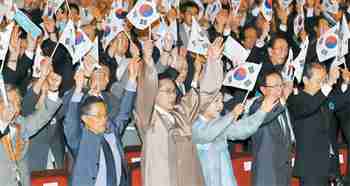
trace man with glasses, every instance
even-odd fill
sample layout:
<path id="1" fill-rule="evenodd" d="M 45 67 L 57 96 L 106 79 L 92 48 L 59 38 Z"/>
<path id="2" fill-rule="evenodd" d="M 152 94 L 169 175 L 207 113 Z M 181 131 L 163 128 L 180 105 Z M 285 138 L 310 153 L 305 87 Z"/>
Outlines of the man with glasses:
<path id="1" fill-rule="evenodd" d="M 328 185 L 332 157 L 337 156 L 336 139 L 331 137 L 333 135 L 332 131 L 335 126 L 332 121 L 333 109 L 330 107 L 345 108 L 347 101 L 346 101 L 350 95 L 349 91 L 342 92 L 336 88 L 332 88 L 335 84 L 340 74 L 338 67 L 331 68 L 328 75 L 325 65 L 317 63 L 305 65 L 305 74 L 303 78 L 304 88 L 296 95 L 291 96 L 288 100 L 288 107 L 295 123 L 295 129 L 297 145 L 296 147 L 295 176 L 300 177 L 301 186 L 324 186 Z M 348 71 L 343 69 L 342 78 L 344 79 L 348 79 Z M 334 104 L 332 107 L 330 103 Z"/>
<path id="2" fill-rule="evenodd" d="M 125 88 L 125 92 L 121 100 L 119 113 L 113 118 L 108 117 L 109 113 L 107 107 L 106 100 L 97 93 L 92 93 L 92 96 L 87 97 L 84 102 L 80 104 L 83 95 L 82 90 L 84 86 L 84 72 L 78 71 L 75 76 L 76 84 L 74 92 L 69 104 L 69 108 L 64 121 L 64 130 L 68 145 L 72 153 L 75 160 L 72 175 L 72 185 L 97 186 L 125 186 L 130 185 L 127 175 L 127 164 L 124 157 L 123 148 L 121 142 L 121 135 L 127 124 L 130 118 L 130 113 L 133 108 L 136 95 L 136 82 L 138 71 L 138 60 L 131 61 L 128 67 L 128 82 Z M 102 86 L 92 83 L 90 86 L 92 92 Z M 118 100 L 109 100 L 113 102 Z M 97 80 L 97 83 L 102 81 Z M 109 82 L 107 81 L 104 86 Z"/>
<path id="3" fill-rule="evenodd" d="M 290 185 L 291 175 L 291 152 L 294 141 L 294 134 L 292 129 L 290 117 L 284 101 L 291 92 L 292 88 L 283 83 L 281 75 L 275 71 L 267 72 L 262 84 L 260 87 L 263 96 L 256 98 L 250 108 L 249 113 L 250 115 L 256 112 L 261 105 L 264 98 L 270 98 L 276 101 L 274 108 L 267 115 L 262 125 L 252 137 L 253 150 L 252 183 L 253 186 L 286 186 Z"/>

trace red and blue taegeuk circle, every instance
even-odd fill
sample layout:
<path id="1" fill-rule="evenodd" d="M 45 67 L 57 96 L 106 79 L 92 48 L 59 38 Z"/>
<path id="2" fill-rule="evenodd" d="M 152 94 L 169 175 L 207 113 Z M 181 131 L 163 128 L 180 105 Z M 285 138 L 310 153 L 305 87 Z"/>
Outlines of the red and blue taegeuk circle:
<path id="1" fill-rule="evenodd" d="M 84 38 L 82 33 L 78 31 L 76 34 L 75 39 L 75 45 L 79 45 L 80 44 L 84 41 Z"/>
<path id="2" fill-rule="evenodd" d="M 147 4 L 142 4 L 140 8 L 139 7 L 139 12 L 141 16 L 146 17 L 148 17 L 152 15 L 154 11 L 151 5 Z"/>
<path id="3" fill-rule="evenodd" d="M 334 49 L 335 48 L 337 44 L 337 40 L 336 36 L 332 35 L 328 37 L 327 37 L 325 41 L 325 43 L 326 47 L 330 49 Z"/>
<path id="4" fill-rule="evenodd" d="M 126 16 L 126 12 L 121 8 L 117 8 L 115 11 L 115 16 L 119 19 L 124 19 Z"/>
<path id="5" fill-rule="evenodd" d="M 245 68 L 241 67 L 237 68 L 239 69 L 236 69 L 233 75 L 233 78 L 236 80 L 240 81 L 244 80 L 247 76 L 247 70 Z"/>
<path id="6" fill-rule="evenodd" d="M 264 4 L 267 9 L 272 9 L 272 0 L 265 0 Z"/>

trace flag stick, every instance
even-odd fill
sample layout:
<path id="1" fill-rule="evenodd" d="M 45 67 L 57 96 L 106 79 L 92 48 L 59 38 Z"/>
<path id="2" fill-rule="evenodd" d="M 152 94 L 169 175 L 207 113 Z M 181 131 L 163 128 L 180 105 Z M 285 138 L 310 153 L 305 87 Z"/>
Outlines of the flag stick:
<path id="1" fill-rule="evenodd" d="M 58 41 L 50 57 L 50 61 L 52 61 L 52 59 L 59 45 L 59 41 Z"/>
<path id="2" fill-rule="evenodd" d="M 9 104 L 6 90 L 5 85 L 4 78 L 1 72 L 0 77 L 0 84 L 1 94 L 3 98 L 3 100 L 5 104 L 6 108 L 9 108 Z"/>
<path id="3" fill-rule="evenodd" d="M 149 40 L 152 40 L 152 26 L 150 24 L 149 29 Z"/>
<path id="4" fill-rule="evenodd" d="M 66 0 L 65 1 L 68 11 L 69 15 L 71 12 L 68 1 Z"/>
<path id="5" fill-rule="evenodd" d="M 1 66 L 0 73 L 2 74 L 5 62 L 3 59 Z"/>
<path id="6" fill-rule="evenodd" d="M 250 92 L 250 90 L 248 90 L 245 96 L 243 102 L 243 104 L 244 106 L 246 102 L 249 94 Z"/>

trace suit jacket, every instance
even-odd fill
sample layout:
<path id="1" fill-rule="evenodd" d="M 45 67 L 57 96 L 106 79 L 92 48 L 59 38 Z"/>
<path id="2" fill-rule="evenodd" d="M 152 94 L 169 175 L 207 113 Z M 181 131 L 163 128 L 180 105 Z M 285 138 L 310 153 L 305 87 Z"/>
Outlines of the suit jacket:
<path id="1" fill-rule="evenodd" d="M 7 62 L 5 62 L 4 70 L 3 74 L 5 83 L 7 83 L 15 85 L 19 88 L 23 96 L 25 93 L 28 85 L 32 77 L 32 70 L 33 60 L 29 58 L 24 54 L 24 55 L 18 57 L 17 62 L 16 70 L 14 71 L 8 67 L 7 66 Z"/>
<path id="2" fill-rule="evenodd" d="M 331 140 L 331 135 L 330 128 L 332 124 L 332 116 L 333 114 L 329 106 L 329 99 L 332 99 L 336 105 L 340 108 L 343 104 L 342 98 L 350 96 L 349 91 L 344 94 L 336 95 L 336 90 L 332 90 L 334 91 L 327 97 L 320 91 L 313 96 L 301 90 L 298 95 L 289 97 L 288 106 L 295 124 L 295 131 L 297 144 L 296 148 L 295 171 L 295 175 L 300 177 L 315 176 L 328 176 L 330 164 L 329 157 L 331 144 L 334 150 L 336 141 Z"/>
<path id="3" fill-rule="evenodd" d="M 16 123 L 18 123 L 21 127 L 21 132 L 20 136 L 24 142 L 24 145 L 20 160 L 18 162 L 18 166 L 21 173 L 21 179 L 23 186 L 29 186 L 31 182 L 30 181 L 30 174 L 27 163 L 28 159 L 28 154 L 27 154 L 29 142 L 29 138 L 34 135 L 50 120 L 51 116 L 55 113 L 59 106 L 61 101 L 56 102 L 46 99 L 45 103 L 40 109 L 36 111 L 31 115 L 24 117 L 20 116 L 16 119 Z M 0 177 L 3 179 L 0 179 L 0 185 L 5 186 L 17 186 L 16 180 L 15 163 L 9 159 L 8 154 L 6 153 L 4 148 L 0 148 L 0 165 L 1 163 Z"/>
<path id="4" fill-rule="evenodd" d="M 80 122 L 79 107 L 79 102 L 74 102 L 73 97 L 69 105 L 68 112 L 64 120 L 64 130 L 68 145 L 73 155 L 75 162 L 72 174 L 72 185 L 95 186 L 96 178 L 98 173 L 100 157 L 101 141 L 103 137 L 103 134 L 97 135 L 91 132 Z M 123 148 L 121 142 L 121 133 L 127 125 L 130 117 L 130 113 L 133 107 L 136 94 L 135 92 L 126 91 L 121 103 L 122 106 L 118 114 L 113 120 L 109 120 L 107 126 L 112 131 L 113 131 L 116 137 L 117 148 L 119 151 L 121 158 L 122 175 L 121 177 L 120 186 L 126 186 L 130 185 L 127 175 L 127 164 L 124 157 Z"/>
<path id="5" fill-rule="evenodd" d="M 253 165 L 252 169 L 253 177 L 253 186 L 272 186 L 289 185 L 289 181 L 285 182 L 291 174 L 291 167 L 288 167 L 289 162 L 291 157 L 291 150 L 292 144 L 290 136 L 284 134 L 283 130 L 277 118 L 281 115 L 286 122 L 288 119 L 287 115 L 288 111 L 285 106 L 278 104 L 272 111 L 267 114 L 262 125 L 258 130 L 252 137 L 253 147 Z M 262 102 L 262 98 L 258 98 L 253 104 L 250 109 L 250 114 L 255 113 L 260 106 Z"/>
<path id="6" fill-rule="evenodd" d="M 44 127 L 36 134 L 30 138 L 31 143 L 29 144 L 28 151 L 28 163 L 30 171 L 39 171 L 46 170 L 47 166 L 49 150 L 51 149 L 52 154 L 55 160 L 55 168 L 62 169 L 64 165 L 65 144 L 63 130 L 62 121 L 58 121 L 56 115 L 57 111 L 50 119 L 49 124 Z M 35 112 L 35 108 L 37 101 L 38 103 L 39 96 L 34 93 L 32 88 L 29 88 L 23 100 L 22 105 L 22 115 L 27 116 Z"/>

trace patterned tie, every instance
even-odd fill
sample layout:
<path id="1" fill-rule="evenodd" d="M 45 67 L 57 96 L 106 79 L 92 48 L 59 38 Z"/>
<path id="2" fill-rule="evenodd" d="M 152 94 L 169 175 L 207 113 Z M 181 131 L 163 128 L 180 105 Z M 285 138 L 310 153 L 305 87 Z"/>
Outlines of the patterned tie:
<path id="1" fill-rule="evenodd" d="M 107 186 L 115 186 L 117 185 L 116 180 L 116 170 L 115 163 L 112 151 L 108 143 L 104 137 L 103 138 L 101 142 L 101 143 L 103 150 L 105 158 L 106 163 L 107 175 Z"/>

